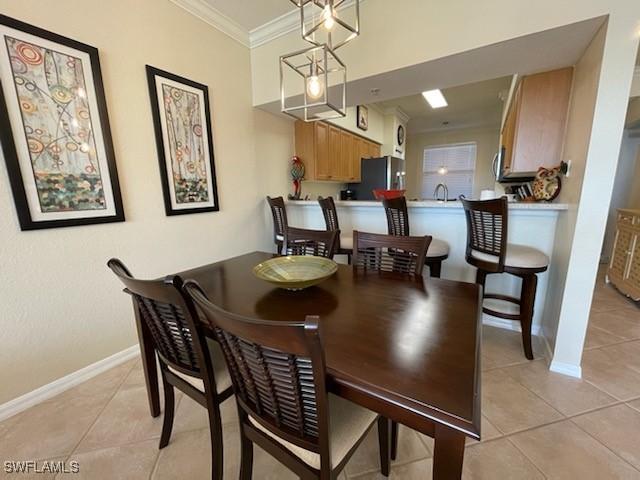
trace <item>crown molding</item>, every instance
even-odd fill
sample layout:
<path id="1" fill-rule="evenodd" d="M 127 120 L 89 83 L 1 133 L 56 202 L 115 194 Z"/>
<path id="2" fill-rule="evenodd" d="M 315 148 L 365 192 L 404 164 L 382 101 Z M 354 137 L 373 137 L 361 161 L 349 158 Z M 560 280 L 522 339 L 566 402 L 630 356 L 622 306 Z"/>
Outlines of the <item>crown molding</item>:
<path id="1" fill-rule="evenodd" d="M 209 4 L 204 0 L 169 0 L 178 6 L 237 41 L 246 47 L 250 47 L 250 36 L 246 29 L 230 18 Z"/>
<path id="2" fill-rule="evenodd" d="M 300 14 L 298 9 L 295 9 L 250 31 L 249 34 L 249 42 L 250 48 L 255 48 L 265 44 L 300 28 Z M 345 0 L 336 10 L 342 10 L 350 7 L 354 5 L 357 0 Z M 360 0 L 361 5 L 366 0 Z"/>

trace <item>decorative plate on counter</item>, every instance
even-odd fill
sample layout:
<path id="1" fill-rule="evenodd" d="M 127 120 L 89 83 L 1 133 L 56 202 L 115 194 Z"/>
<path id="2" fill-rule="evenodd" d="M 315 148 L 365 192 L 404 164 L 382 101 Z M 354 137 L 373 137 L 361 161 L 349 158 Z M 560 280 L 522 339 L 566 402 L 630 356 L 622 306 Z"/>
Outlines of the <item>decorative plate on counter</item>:
<path id="1" fill-rule="evenodd" d="M 561 166 L 560 166 L 549 169 L 540 167 L 532 184 L 533 195 L 536 201 L 545 201 L 549 202 L 555 199 L 559 195 L 561 188 L 561 181 L 560 176 L 561 170 Z"/>

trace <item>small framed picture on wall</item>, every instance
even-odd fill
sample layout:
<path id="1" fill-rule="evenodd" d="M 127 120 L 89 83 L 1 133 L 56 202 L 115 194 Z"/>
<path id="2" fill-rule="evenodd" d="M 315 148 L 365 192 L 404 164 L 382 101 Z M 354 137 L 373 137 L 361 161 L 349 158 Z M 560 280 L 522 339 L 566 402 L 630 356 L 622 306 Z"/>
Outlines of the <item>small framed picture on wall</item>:
<path id="1" fill-rule="evenodd" d="M 208 90 L 207 86 L 148 65 L 146 69 L 153 117 L 166 214 L 169 216 L 194 213 L 218 211 L 219 207 L 214 158 L 214 153 Z"/>
<path id="2" fill-rule="evenodd" d="M 30 230 L 124 221 L 124 216 L 99 60 L 98 50 L 93 47 L 8 17 L 0 15 L 0 137 L 21 230 Z"/>
<path id="3" fill-rule="evenodd" d="M 357 108 L 357 127 L 364 131 L 368 131 L 368 107 L 360 104 Z"/>

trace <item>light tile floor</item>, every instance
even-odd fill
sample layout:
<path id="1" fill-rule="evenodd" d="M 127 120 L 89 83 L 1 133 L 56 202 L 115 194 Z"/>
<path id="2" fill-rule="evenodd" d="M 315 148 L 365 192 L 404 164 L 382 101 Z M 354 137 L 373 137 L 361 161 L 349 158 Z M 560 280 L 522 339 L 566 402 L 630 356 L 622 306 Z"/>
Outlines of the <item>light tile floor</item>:
<path id="1" fill-rule="evenodd" d="M 482 397 L 482 443 L 469 440 L 465 456 L 464 479 L 640 479 L 640 309 L 606 285 L 601 274 L 598 280 L 583 362 L 584 380 L 579 380 L 549 372 L 542 342 L 535 340 L 536 361 L 528 362 L 523 356 L 519 333 L 484 326 Z M 80 466 L 80 473 L 57 476 L 79 479 L 209 479 L 210 460 L 209 438 L 205 410 L 187 397 L 178 393 L 174 431 L 170 444 L 160 452 L 157 447 L 162 420 L 149 417 L 141 368 L 138 361 L 130 361 L 0 424 L 0 460 L 76 460 Z M 400 432 L 399 459 L 393 464 L 391 479 L 430 478 L 433 440 L 403 427 Z M 374 430 L 348 464 L 340 479 L 380 479 L 376 434 Z M 223 405 L 225 448 L 225 478 L 237 478 L 239 459 L 239 441 L 233 399 Z M 294 479 L 294 475 L 256 447 L 254 479 Z M 46 475 L 23 475 L 0 473 L 0 478 L 20 480 L 54 478 Z"/>

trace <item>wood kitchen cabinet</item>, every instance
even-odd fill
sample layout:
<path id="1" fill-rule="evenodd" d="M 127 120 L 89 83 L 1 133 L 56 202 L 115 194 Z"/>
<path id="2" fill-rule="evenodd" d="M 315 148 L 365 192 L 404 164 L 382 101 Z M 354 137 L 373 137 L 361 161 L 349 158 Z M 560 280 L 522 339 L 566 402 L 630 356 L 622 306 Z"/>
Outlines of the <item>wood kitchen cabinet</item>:
<path id="1" fill-rule="evenodd" d="M 626 295 L 632 298 L 636 301 L 640 300 L 640 210 L 634 210 L 618 209 L 617 229 L 612 253 L 607 273 L 607 280 L 616 286 L 616 288 Z"/>
<path id="2" fill-rule="evenodd" d="M 297 121 L 295 125 L 295 145 L 296 155 L 305 163 L 305 181 L 329 181 L 358 183 L 361 178 L 361 159 L 380 156 L 380 145 L 350 132 L 324 122 L 314 122 L 310 123 Z"/>
<path id="3" fill-rule="evenodd" d="M 513 95 L 501 133 L 503 156 L 500 175 L 501 180 L 507 180 L 534 176 L 539 166 L 552 167 L 560 164 L 573 75 L 573 66 L 562 69 L 526 76 L 521 79 Z"/>

